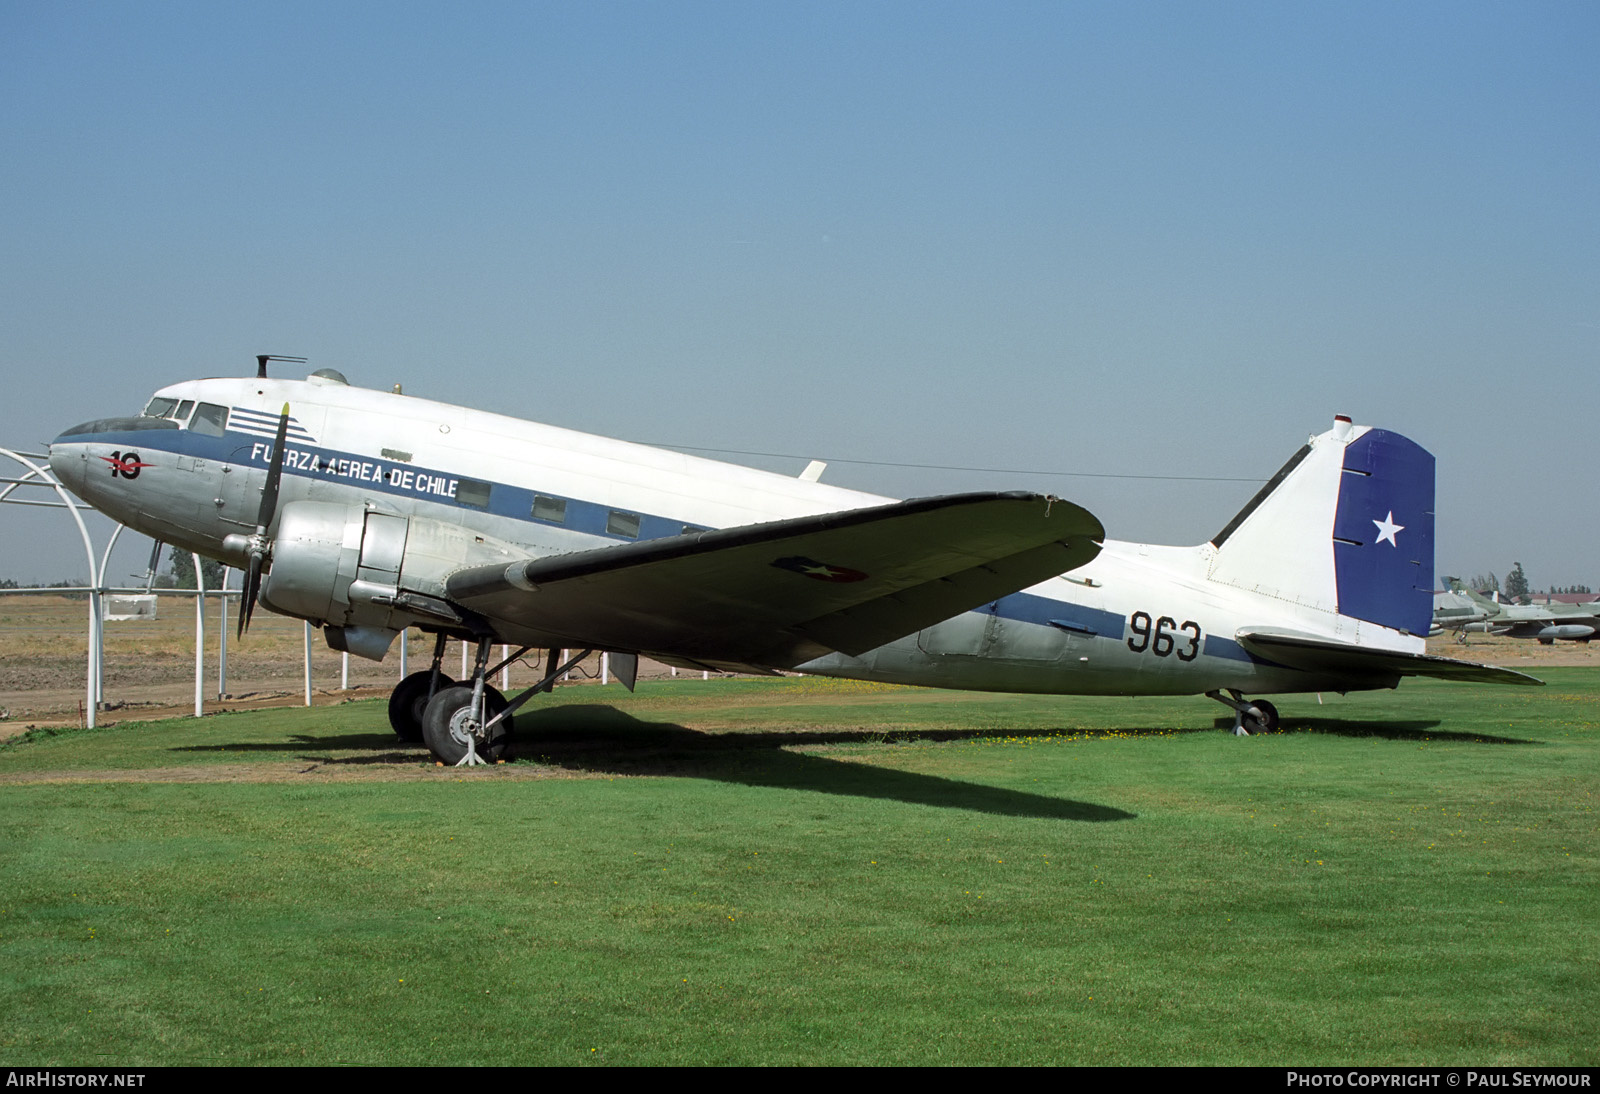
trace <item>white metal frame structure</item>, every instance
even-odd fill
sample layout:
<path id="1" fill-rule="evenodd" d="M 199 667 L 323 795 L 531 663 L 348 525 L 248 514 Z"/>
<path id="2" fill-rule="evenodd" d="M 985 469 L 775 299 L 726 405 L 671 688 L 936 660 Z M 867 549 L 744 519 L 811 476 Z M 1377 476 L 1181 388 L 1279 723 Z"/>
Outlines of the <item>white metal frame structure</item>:
<path id="1" fill-rule="evenodd" d="M 88 568 L 89 619 L 85 709 L 88 727 L 96 725 L 96 713 L 101 695 L 101 675 L 103 664 L 100 656 L 102 635 L 100 605 L 102 569 L 97 567 L 92 541 L 79 510 L 87 507 L 78 503 L 44 467 L 34 461 L 45 457 L 0 448 L 0 454 L 27 468 L 27 473 L 20 478 L 0 480 L 0 502 L 67 509 L 77 526 L 85 548 Z M 46 486 L 54 490 L 60 500 L 55 502 L 15 498 L 10 496 L 20 487 L 26 485 Z M 107 558 L 117 535 L 114 531 L 105 553 Z"/>

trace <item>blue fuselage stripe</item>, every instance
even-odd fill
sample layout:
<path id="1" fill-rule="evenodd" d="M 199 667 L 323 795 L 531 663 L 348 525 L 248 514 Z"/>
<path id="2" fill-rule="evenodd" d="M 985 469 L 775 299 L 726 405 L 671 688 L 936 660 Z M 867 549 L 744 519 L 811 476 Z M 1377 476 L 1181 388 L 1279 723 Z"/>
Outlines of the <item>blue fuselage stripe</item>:
<path id="1" fill-rule="evenodd" d="M 543 526 L 558 527 L 619 542 L 679 535 L 690 521 L 623 510 L 558 494 L 499 482 L 489 483 L 487 505 L 468 504 L 457 496 L 460 481 L 485 482 L 463 475 L 312 445 L 290 443 L 285 444 L 284 475 L 298 478 L 344 480 L 373 492 L 449 506 Z M 230 430 L 222 436 L 205 435 L 187 429 L 62 436 L 61 443 L 86 442 L 123 446 L 145 453 L 158 451 L 247 468 L 267 468 L 272 442 L 250 434 Z M 565 500 L 565 521 L 538 520 L 531 515 L 535 495 Z M 639 536 L 630 538 L 607 530 L 610 513 L 621 511 L 640 516 Z"/>

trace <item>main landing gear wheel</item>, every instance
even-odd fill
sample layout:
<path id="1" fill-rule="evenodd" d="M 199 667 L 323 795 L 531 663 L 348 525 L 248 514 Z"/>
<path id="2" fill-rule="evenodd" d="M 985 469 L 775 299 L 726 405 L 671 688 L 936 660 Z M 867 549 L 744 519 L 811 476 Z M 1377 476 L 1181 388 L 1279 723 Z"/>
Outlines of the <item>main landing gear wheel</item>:
<path id="1" fill-rule="evenodd" d="M 492 763 L 504 758 L 508 749 L 510 733 L 509 719 L 494 726 L 486 739 L 478 736 L 479 723 L 472 708 L 473 688 L 467 685 L 457 685 L 438 692 L 425 708 L 422 719 L 423 740 L 436 760 L 451 767 L 459 764 L 468 754 L 470 745 L 480 760 Z M 507 709 L 508 703 L 498 690 L 485 685 L 483 692 L 484 721 Z"/>
<path id="2" fill-rule="evenodd" d="M 408 742 L 421 742 L 423 738 L 423 714 L 428 701 L 433 672 L 429 669 L 410 674 L 399 683 L 391 694 L 388 706 L 389 722 L 400 740 Z M 439 677 L 436 693 L 454 686 L 456 681 L 441 673 Z"/>

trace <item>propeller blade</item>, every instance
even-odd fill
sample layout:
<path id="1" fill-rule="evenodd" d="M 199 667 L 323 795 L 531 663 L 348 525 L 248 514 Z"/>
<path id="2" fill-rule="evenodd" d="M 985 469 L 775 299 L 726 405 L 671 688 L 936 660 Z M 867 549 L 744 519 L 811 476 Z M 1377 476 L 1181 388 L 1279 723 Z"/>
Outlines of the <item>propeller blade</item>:
<path id="1" fill-rule="evenodd" d="M 236 637 L 241 638 L 248 628 L 259 590 L 261 573 L 261 556 L 257 553 L 252 552 L 249 558 L 242 596 L 240 612 Z"/>
<path id="2" fill-rule="evenodd" d="M 256 529 L 252 542 L 242 594 L 237 636 L 241 638 L 248 628 L 259 593 L 264 562 L 271 550 L 266 537 L 275 515 L 286 452 L 286 439 L 290 409 L 287 403 L 283 406 L 275 437 L 267 479 L 263 488 Z"/>
<path id="3" fill-rule="evenodd" d="M 257 525 L 258 534 L 264 535 L 275 514 L 285 455 L 285 445 L 289 416 L 289 405 L 285 403 L 280 416 L 273 447 L 273 452 L 266 482 L 263 490 Z"/>

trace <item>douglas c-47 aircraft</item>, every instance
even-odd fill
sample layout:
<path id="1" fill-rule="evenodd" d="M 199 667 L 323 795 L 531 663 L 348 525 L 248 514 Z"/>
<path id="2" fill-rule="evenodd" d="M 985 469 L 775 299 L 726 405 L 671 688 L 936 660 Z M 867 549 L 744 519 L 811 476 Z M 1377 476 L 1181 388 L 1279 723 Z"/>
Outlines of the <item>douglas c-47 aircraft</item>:
<path id="1" fill-rule="evenodd" d="M 422 739 L 441 762 L 474 763 L 504 754 L 514 709 L 565 671 L 556 650 L 610 651 L 617 674 L 631 688 L 640 654 L 680 667 L 762 672 L 782 670 L 937 687 L 1064 694 L 1205 694 L 1234 709 L 1236 733 L 1274 728 L 1275 707 L 1245 694 L 1392 688 L 1407 674 L 1499 683 L 1539 683 L 1522 673 L 1424 654 L 1432 605 L 1434 457 L 1408 438 L 1340 419 L 1301 449 L 1212 541 L 1190 548 L 1112 542 L 1090 512 L 1054 497 L 1023 493 L 973 493 L 898 501 L 790 477 L 397 394 L 354 388 L 335 370 L 318 370 L 302 382 L 267 378 L 264 359 L 256 377 L 192 380 L 159 390 L 140 415 L 85 422 L 52 442 L 52 471 L 86 502 L 132 529 L 245 570 L 240 632 L 260 605 L 320 625 L 330 646 L 379 661 L 405 627 L 438 635 L 432 667 L 402 680 L 390 700 L 390 719 L 402 739 Z M 487 684 L 493 643 L 548 651 L 545 679 L 511 704 Z M 446 638 L 477 643 L 472 680 L 453 682 L 439 668 Z"/>

